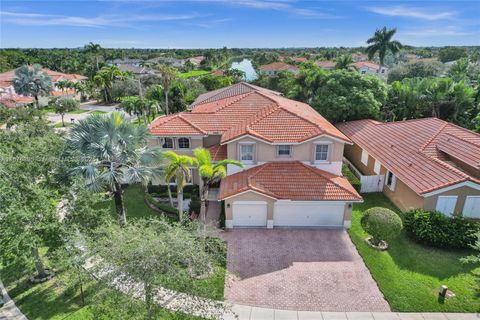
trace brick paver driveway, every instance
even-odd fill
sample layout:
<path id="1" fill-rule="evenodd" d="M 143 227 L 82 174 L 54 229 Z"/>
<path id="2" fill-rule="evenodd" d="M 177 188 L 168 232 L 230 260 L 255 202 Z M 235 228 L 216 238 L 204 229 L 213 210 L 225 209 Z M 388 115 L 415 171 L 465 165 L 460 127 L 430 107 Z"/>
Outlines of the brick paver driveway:
<path id="1" fill-rule="evenodd" d="M 342 230 L 296 229 L 281 229 L 269 230 L 241 229 L 223 233 L 222 237 L 228 241 L 228 274 L 225 286 L 225 297 L 227 301 L 239 304 L 268 308 L 315 311 L 390 311 L 388 304 L 384 299 L 376 284 L 346 232 Z"/>

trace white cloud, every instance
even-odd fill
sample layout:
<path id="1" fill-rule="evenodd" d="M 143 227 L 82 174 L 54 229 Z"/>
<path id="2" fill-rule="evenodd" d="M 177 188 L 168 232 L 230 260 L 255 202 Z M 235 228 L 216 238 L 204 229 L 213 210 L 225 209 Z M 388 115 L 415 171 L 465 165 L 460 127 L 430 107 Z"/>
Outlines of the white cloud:
<path id="1" fill-rule="evenodd" d="M 368 11 L 382 15 L 389 16 L 393 16 L 414 18 L 431 21 L 449 19 L 456 15 L 456 12 L 449 11 L 437 12 L 432 12 L 428 11 L 423 8 L 416 7 L 394 6 L 387 6 L 385 7 L 370 7 L 366 8 Z"/>
<path id="2" fill-rule="evenodd" d="M 476 32 L 470 32 L 462 30 L 455 26 L 444 26 L 437 28 L 420 28 L 413 30 L 405 31 L 401 33 L 404 35 L 421 38 L 424 37 L 434 37 L 457 36 L 461 36 L 474 35 Z"/>

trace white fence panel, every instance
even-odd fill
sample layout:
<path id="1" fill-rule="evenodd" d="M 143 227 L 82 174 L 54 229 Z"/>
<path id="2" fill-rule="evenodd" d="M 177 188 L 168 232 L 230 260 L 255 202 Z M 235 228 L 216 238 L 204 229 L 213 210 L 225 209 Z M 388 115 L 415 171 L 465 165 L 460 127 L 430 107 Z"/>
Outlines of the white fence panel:
<path id="1" fill-rule="evenodd" d="M 383 192 L 384 175 L 379 175 L 363 176 L 364 175 L 360 176 L 361 186 L 361 193 L 378 192 Z"/>

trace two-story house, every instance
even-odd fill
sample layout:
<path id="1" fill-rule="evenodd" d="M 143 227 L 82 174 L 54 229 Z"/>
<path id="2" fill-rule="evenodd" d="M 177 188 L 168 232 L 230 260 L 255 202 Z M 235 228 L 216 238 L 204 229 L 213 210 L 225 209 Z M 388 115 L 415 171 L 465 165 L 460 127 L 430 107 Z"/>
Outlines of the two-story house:
<path id="1" fill-rule="evenodd" d="M 154 139 L 150 143 L 160 145 L 163 149 L 191 155 L 196 147 L 209 148 L 214 160 L 229 158 L 241 161 L 244 165 L 243 169 L 233 166 L 227 168 L 228 175 L 221 183 L 218 200 L 224 200 L 227 228 L 244 227 L 346 227 L 350 226 L 352 202 L 363 201 L 360 196 L 341 173 L 344 145 L 351 144 L 349 139 L 307 104 L 285 98 L 276 92 L 245 83 L 240 83 L 201 95 L 191 106 L 191 111 L 157 118 L 149 127 Z M 198 182 L 198 175 L 194 172 L 193 184 Z"/>

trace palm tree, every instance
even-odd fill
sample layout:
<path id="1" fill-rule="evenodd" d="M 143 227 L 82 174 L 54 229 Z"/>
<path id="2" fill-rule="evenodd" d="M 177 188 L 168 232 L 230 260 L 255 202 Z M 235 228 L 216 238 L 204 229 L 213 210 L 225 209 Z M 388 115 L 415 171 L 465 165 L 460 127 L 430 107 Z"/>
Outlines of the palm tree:
<path id="1" fill-rule="evenodd" d="M 53 85 L 51 77 L 43 70 L 41 65 L 35 63 L 32 67 L 24 65 L 15 70 L 15 77 L 12 81 L 15 91 L 18 94 L 28 96 L 33 96 L 37 107 L 39 106 L 39 101 L 38 97 L 42 95 L 49 95 L 53 89 Z"/>
<path id="2" fill-rule="evenodd" d="M 101 44 L 96 44 L 92 42 L 88 43 L 90 44 L 85 45 L 84 50 L 92 55 L 96 64 L 96 69 L 97 71 L 100 70 L 99 65 L 99 60 L 102 56 L 103 48 L 99 45 Z"/>
<path id="3" fill-rule="evenodd" d="M 191 178 L 191 174 L 190 167 L 195 166 L 197 162 L 195 158 L 189 156 L 183 155 L 179 155 L 172 151 L 167 151 L 163 153 L 163 155 L 167 161 L 165 169 L 165 181 L 167 184 L 167 188 L 170 190 L 169 182 L 173 179 L 175 179 L 177 190 L 177 205 L 179 216 L 179 220 L 182 221 L 183 219 L 182 215 L 183 213 L 183 189 L 186 184 Z M 169 195 L 171 198 L 171 194 L 169 191 Z"/>
<path id="4" fill-rule="evenodd" d="M 113 65 L 109 67 L 104 67 L 100 70 L 97 73 L 94 77 L 94 81 L 96 85 L 102 88 L 104 99 L 106 103 L 112 103 L 112 97 L 111 92 L 113 83 L 116 79 L 125 80 L 129 75 L 129 73 L 121 71 L 117 66 Z"/>
<path id="5" fill-rule="evenodd" d="M 171 83 L 175 80 L 177 76 L 177 72 L 176 69 L 170 67 L 165 65 L 157 65 L 156 68 L 159 71 L 164 93 L 165 99 L 165 107 L 166 115 L 170 114 L 169 113 L 168 99 L 168 95 L 170 88 Z"/>
<path id="6" fill-rule="evenodd" d="M 90 116 L 73 127 L 67 139 L 68 152 L 72 157 L 79 154 L 83 156 L 84 161 L 71 169 L 71 173 L 81 175 L 85 178 L 87 188 L 94 191 L 109 190 L 113 195 L 117 214 L 120 225 L 126 225 L 126 216 L 123 195 L 123 184 L 141 183 L 146 186 L 153 177 L 161 176 L 161 153 L 159 148 L 146 147 L 147 139 L 149 135 L 148 129 L 143 126 L 136 127 L 120 113 L 115 112 L 108 115 L 99 114 Z"/>
<path id="7" fill-rule="evenodd" d="M 350 66 L 353 62 L 352 56 L 349 54 L 343 54 L 345 55 L 340 55 L 340 56 L 336 58 L 336 62 L 335 69 L 349 69 Z"/>
<path id="8" fill-rule="evenodd" d="M 400 42 L 392 39 L 396 32 L 396 28 L 388 30 L 385 26 L 381 29 L 377 29 L 372 37 L 367 40 L 367 44 L 370 44 L 366 50 L 370 61 L 377 52 L 378 52 L 380 64 L 382 66 L 384 66 L 384 58 L 389 50 L 392 54 L 396 54 L 403 46 Z"/>
<path id="9" fill-rule="evenodd" d="M 209 187 L 213 184 L 218 182 L 227 176 L 227 165 L 229 164 L 234 165 L 239 167 L 243 167 L 243 164 L 239 161 L 227 159 L 213 163 L 210 152 L 204 148 L 196 148 L 194 151 L 200 179 L 200 197 L 201 203 L 200 214 L 200 218 L 203 225 L 203 230 L 206 231 L 206 202 L 208 198 Z"/>

